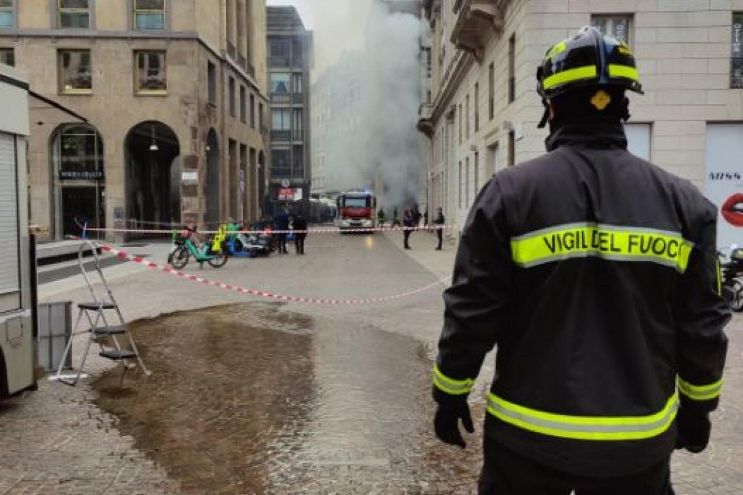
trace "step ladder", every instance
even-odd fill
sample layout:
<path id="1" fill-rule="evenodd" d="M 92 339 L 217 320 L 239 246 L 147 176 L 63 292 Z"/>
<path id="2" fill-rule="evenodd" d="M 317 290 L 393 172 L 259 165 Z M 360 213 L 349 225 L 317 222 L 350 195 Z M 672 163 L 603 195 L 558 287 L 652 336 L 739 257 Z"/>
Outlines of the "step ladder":
<path id="1" fill-rule="evenodd" d="M 81 271 L 91 297 L 91 301 L 78 304 L 78 314 L 71 338 L 67 344 L 55 377 L 57 381 L 72 386 L 77 384 L 81 376 L 90 348 L 94 344 L 98 345 L 100 349 L 99 356 L 122 364 L 122 372 L 120 382 L 121 386 L 129 369 L 136 367 L 135 360 L 147 377 L 152 373 L 146 368 L 143 362 L 117 303 L 101 269 L 98 247 L 93 242 L 86 240 L 80 245 L 78 260 Z M 61 374 L 63 367 L 71 350 L 73 338 L 78 334 L 78 328 L 85 316 L 89 325 L 87 332 L 89 336 L 82 360 L 76 374 L 68 375 Z M 84 253 L 92 251 L 95 269 L 106 294 L 100 297 L 96 291 L 88 275 L 84 261 Z M 122 347 L 120 340 L 128 340 L 128 346 Z M 112 319 L 112 311 L 115 315 L 116 323 Z"/>

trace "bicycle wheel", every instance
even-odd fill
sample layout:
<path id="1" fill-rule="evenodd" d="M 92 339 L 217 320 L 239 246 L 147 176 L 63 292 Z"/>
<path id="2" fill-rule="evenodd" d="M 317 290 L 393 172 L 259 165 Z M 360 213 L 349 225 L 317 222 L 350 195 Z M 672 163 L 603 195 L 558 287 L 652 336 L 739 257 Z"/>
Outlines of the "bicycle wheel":
<path id="1" fill-rule="evenodd" d="M 224 251 L 222 252 L 211 255 L 210 259 L 207 261 L 209 265 L 215 268 L 221 268 L 228 262 L 228 255 Z"/>
<path id="2" fill-rule="evenodd" d="M 728 303 L 732 311 L 739 312 L 743 311 L 743 282 L 737 279 L 733 279 L 727 283 L 728 287 L 731 292 L 731 296 L 729 298 Z"/>
<path id="3" fill-rule="evenodd" d="M 169 257 L 168 261 L 174 268 L 179 270 L 184 268 L 188 263 L 190 255 L 187 248 L 184 246 L 179 248 L 173 253 Z"/>

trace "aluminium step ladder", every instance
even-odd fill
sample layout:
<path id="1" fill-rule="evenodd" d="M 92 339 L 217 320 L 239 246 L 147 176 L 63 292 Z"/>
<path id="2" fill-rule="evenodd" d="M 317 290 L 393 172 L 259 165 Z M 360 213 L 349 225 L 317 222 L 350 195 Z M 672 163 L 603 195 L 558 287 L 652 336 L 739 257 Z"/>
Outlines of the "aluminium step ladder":
<path id="1" fill-rule="evenodd" d="M 145 375 L 148 376 L 152 373 L 146 368 L 143 362 L 117 303 L 102 271 L 97 250 L 98 246 L 86 239 L 80 246 L 78 260 L 81 271 L 93 302 L 78 303 L 79 311 L 72 334 L 63 354 L 55 379 L 67 385 L 75 386 L 81 377 L 86 360 L 92 344 L 97 344 L 100 349 L 99 355 L 104 358 L 121 363 L 122 371 L 120 382 L 121 387 L 128 370 L 136 366 L 133 361 L 137 362 Z M 78 334 L 78 328 L 84 315 L 90 327 L 87 331 L 89 335 L 86 347 L 77 373 L 70 375 L 63 375 L 62 370 L 72 346 L 73 337 Z M 88 276 L 83 257 L 86 251 L 91 251 L 94 259 L 95 270 L 106 293 L 102 298 L 96 291 Z M 118 322 L 113 324 L 109 323 L 111 316 L 107 317 L 105 312 L 114 312 Z M 128 347 L 121 347 L 119 339 L 128 339 Z"/>

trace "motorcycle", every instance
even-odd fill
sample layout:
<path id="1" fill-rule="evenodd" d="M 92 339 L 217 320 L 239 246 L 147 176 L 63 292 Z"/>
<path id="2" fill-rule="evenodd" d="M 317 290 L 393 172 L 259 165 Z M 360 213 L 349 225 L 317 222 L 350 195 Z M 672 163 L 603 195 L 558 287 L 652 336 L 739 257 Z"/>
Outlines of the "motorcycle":
<path id="1" fill-rule="evenodd" d="M 743 249 L 734 245 L 730 247 L 730 253 L 727 257 L 724 253 L 717 253 L 720 260 L 722 294 L 725 300 L 731 309 L 736 312 L 743 312 L 743 283 L 740 278 L 743 276 Z"/>

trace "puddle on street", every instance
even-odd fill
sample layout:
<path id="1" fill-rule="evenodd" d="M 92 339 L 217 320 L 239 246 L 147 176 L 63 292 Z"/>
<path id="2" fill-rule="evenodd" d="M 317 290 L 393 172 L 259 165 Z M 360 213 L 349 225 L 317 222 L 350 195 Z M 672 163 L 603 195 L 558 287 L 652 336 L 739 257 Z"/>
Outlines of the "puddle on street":
<path id="1" fill-rule="evenodd" d="M 127 378 L 124 389 L 117 388 L 121 370 L 117 367 L 94 383 L 99 395 L 96 404 L 117 417 L 120 431 L 135 438 L 136 447 L 147 454 L 181 484 L 183 493 L 235 494 L 406 493 L 413 494 L 456 493 L 446 482 L 456 481 L 457 493 L 470 493 L 461 486 L 473 486 L 476 470 L 474 453 L 467 455 L 440 446 L 431 435 L 430 365 L 419 341 L 403 336 L 335 321 L 319 321 L 262 304 L 242 304 L 167 316 L 132 324 L 133 335 L 153 375 L 144 381 Z"/>

